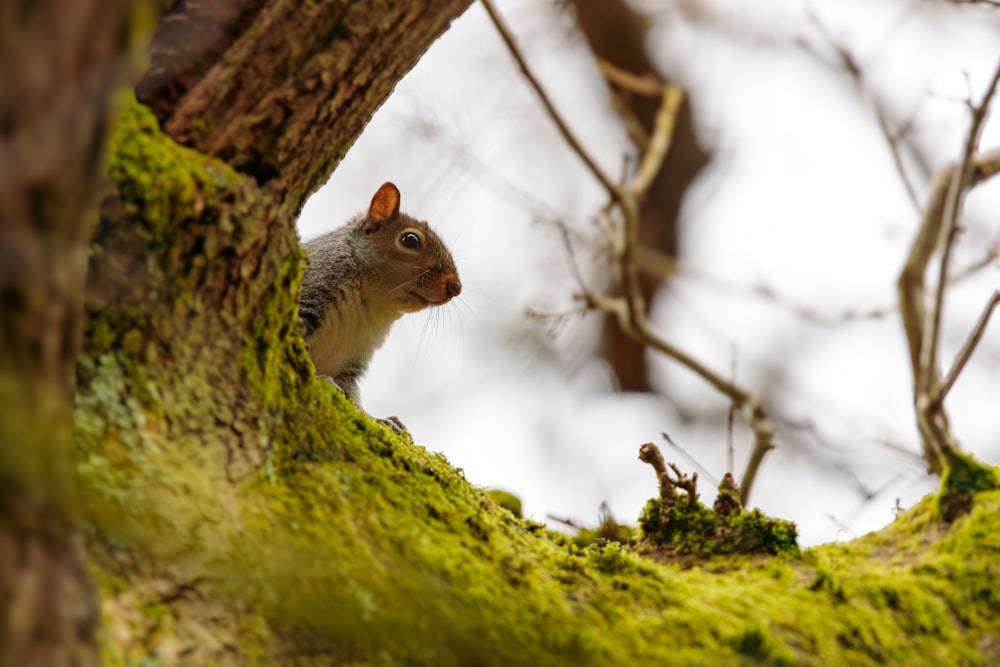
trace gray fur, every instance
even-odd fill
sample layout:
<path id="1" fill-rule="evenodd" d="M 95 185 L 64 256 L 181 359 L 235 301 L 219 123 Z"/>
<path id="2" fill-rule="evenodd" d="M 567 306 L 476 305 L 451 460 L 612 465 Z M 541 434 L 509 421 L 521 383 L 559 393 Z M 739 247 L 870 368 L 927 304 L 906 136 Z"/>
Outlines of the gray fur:
<path id="1" fill-rule="evenodd" d="M 329 377 L 351 399 L 358 403 L 358 383 L 367 370 L 374 352 L 382 345 L 393 323 L 403 314 L 446 303 L 461 292 L 461 283 L 449 252 L 427 224 L 399 212 L 399 192 L 392 183 L 385 183 L 377 192 L 367 213 L 355 217 L 342 227 L 304 243 L 311 260 L 303 276 L 299 307 L 309 351 L 318 374 Z"/>
<path id="2" fill-rule="evenodd" d="M 310 256 L 310 262 L 303 275 L 299 307 L 300 315 L 304 324 L 306 341 L 311 347 L 324 335 L 344 336 L 346 332 L 331 333 L 331 322 L 342 321 L 349 326 L 365 308 L 366 288 L 371 276 L 366 267 L 378 266 L 379 256 L 364 239 L 365 234 L 362 228 L 364 215 L 354 218 L 346 225 L 308 241 L 304 244 Z M 346 395 L 357 403 L 359 398 L 358 382 L 365 373 L 374 352 L 372 348 L 361 351 L 359 356 L 333 366 L 323 367 L 321 362 L 317 367 L 318 373 L 330 376 Z M 391 324 L 391 320 L 384 323 L 383 339 Z"/>

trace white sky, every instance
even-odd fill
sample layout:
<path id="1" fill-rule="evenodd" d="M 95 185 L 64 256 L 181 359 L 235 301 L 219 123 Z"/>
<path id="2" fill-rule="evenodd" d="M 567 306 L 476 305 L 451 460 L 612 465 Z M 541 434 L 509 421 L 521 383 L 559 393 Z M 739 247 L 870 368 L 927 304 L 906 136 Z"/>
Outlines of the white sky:
<path id="1" fill-rule="evenodd" d="M 895 303 L 895 280 L 918 221 L 877 127 L 869 100 L 858 97 L 849 79 L 792 44 L 799 38 L 830 54 L 808 11 L 865 66 L 870 85 L 898 120 L 915 115 L 914 135 L 938 168 L 958 157 L 969 120 L 962 99 L 981 95 L 1000 58 L 1000 13 L 887 0 L 748 3 L 702 0 L 706 23 L 679 26 L 672 11 L 659 9 L 650 44 L 665 70 L 688 87 L 705 140 L 715 151 L 714 161 L 686 203 L 682 244 L 687 270 L 657 302 L 653 318 L 664 335 L 725 375 L 735 361 L 738 381 L 768 397 L 774 410 L 791 421 L 814 423 L 824 442 L 790 438 L 789 428 L 779 428 L 777 448 L 766 460 L 751 503 L 798 523 L 804 544 L 852 537 L 890 522 L 896 497 L 907 507 L 935 486 L 916 459 L 882 444 L 919 452 L 912 414 L 907 354 Z M 548 513 L 595 525 L 599 503 L 607 501 L 617 519 L 632 523 L 657 486 L 651 470 L 636 459 L 639 445 L 651 440 L 688 472 L 693 465 L 659 439 L 665 430 L 718 479 L 725 470 L 725 400 L 670 359 L 652 358 L 656 379 L 666 397 L 611 392 L 607 372 L 592 356 L 598 317 L 572 317 L 550 338 L 548 325 L 525 317 L 528 308 L 556 313 L 570 308 L 575 287 L 553 219 L 560 218 L 589 238 L 597 234 L 590 219 L 605 200 L 600 189 L 556 134 L 477 2 L 430 50 L 385 104 L 328 183 L 308 203 L 298 224 L 303 238 L 315 236 L 363 209 L 383 180 L 400 186 L 405 211 L 428 220 L 452 249 L 466 288 L 459 303 L 401 319 L 362 384 L 362 402 L 374 416 L 400 415 L 420 445 L 445 454 L 474 484 L 505 488 L 521 496 L 527 514 L 543 521 Z M 500 7 L 556 104 L 607 171 L 618 174 L 627 145 L 588 54 L 572 35 L 572 22 L 541 3 L 521 0 Z M 1000 322 L 994 322 L 948 401 L 954 431 L 965 447 L 992 463 L 1000 462 Z M 946 366 L 1000 280 L 997 262 L 950 292 L 943 351 Z M 1000 238 L 1000 183 L 991 183 L 968 199 L 968 231 L 955 253 L 955 267 L 972 263 Z M 881 319 L 824 326 L 808 323 L 786 306 L 751 294 L 760 285 L 831 319 L 848 310 L 890 309 Z M 983 135 L 982 148 L 1000 146 L 1000 123 L 993 119 Z M 747 452 L 746 428 L 737 426 L 737 474 Z M 853 476 L 880 494 L 865 503 Z M 707 422 L 682 418 L 695 411 L 715 413 Z M 703 478 L 702 498 L 711 501 L 715 485 Z M 921 198 L 926 184 L 910 162 Z"/>

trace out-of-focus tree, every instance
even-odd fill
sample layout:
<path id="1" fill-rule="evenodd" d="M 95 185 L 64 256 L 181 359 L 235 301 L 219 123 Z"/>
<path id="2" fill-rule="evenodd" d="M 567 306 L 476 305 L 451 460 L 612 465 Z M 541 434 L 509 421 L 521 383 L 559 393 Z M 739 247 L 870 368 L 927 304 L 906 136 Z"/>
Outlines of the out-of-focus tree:
<path id="1" fill-rule="evenodd" d="M 709 161 L 710 155 L 695 132 L 690 99 L 685 97 L 681 105 L 669 150 L 641 200 L 638 232 L 640 245 L 669 260 L 678 258 L 679 218 L 684 197 L 692 183 Z M 609 65 L 639 78 L 664 83 L 669 81 L 652 61 L 647 53 L 649 19 L 635 11 L 622 0 L 572 0 L 571 4 L 581 31 L 598 62 Z M 616 317 L 607 314 L 603 323 L 600 353 L 612 370 L 622 391 L 651 391 L 645 347 L 624 333 Z M 647 146 L 654 133 L 659 101 L 649 96 L 637 94 L 608 78 L 614 108 L 619 114 L 631 140 L 641 150 Z M 665 279 L 663 273 L 639 269 L 639 289 L 648 314 Z"/>
<path id="2" fill-rule="evenodd" d="M 0 407 L 0 665 L 26 667 L 88 666 L 99 664 L 98 634 L 99 612 L 78 521 L 73 442 L 73 371 L 80 346 L 87 249 L 102 184 L 100 173 L 114 91 L 129 72 L 131 34 L 143 30 L 131 0 L 7 2 L 0 11 Z"/>
<path id="3" fill-rule="evenodd" d="M 757 395 L 725 378 L 726 359 L 698 359 L 671 342 L 668 323 L 658 328 L 649 322 L 651 303 L 662 276 L 702 273 L 677 255 L 677 215 L 681 199 L 708 160 L 693 134 L 691 107 L 685 102 L 677 113 L 666 151 L 654 176 L 643 179 L 637 174 L 655 139 L 657 115 L 662 109 L 656 86 L 666 85 L 648 56 L 650 26 L 682 26 L 686 29 L 721 34 L 735 44 L 763 44 L 788 51 L 802 60 L 805 53 L 850 82 L 849 95 L 868 108 L 884 146 L 873 145 L 872 151 L 888 151 L 900 182 L 921 222 L 899 278 L 899 313 L 907 336 L 922 457 L 931 473 L 941 473 L 940 457 L 958 449 L 942 404 L 981 339 L 996 299 L 987 302 L 978 323 L 971 321 L 950 371 L 940 369 L 943 305 L 950 286 L 994 264 L 1000 242 L 993 238 L 975 261 L 957 269 L 949 262 L 960 233 L 985 227 L 962 209 L 965 192 L 991 178 L 995 170 L 993 152 L 979 148 L 979 139 L 994 97 L 996 74 L 978 99 L 971 88 L 967 102 L 972 127 L 959 156 L 916 132 L 918 109 L 903 113 L 890 92 L 877 87 L 865 59 L 852 51 L 812 9 L 804 12 L 807 35 L 788 27 L 771 34 L 755 25 L 744 25 L 713 2 L 681 2 L 662 9 L 654 19 L 619 3 L 571 2 L 581 31 L 595 55 L 596 65 L 615 91 L 613 102 L 638 150 L 620 184 L 601 173 L 586 146 L 567 136 L 567 149 L 577 153 L 607 191 L 608 205 L 596 214 L 605 256 L 611 258 L 612 283 L 607 293 L 595 294 L 588 286 L 594 276 L 581 273 L 571 246 L 570 258 L 587 306 L 604 312 L 600 355 L 609 361 L 623 389 L 649 390 L 645 348 L 656 349 L 684 365 L 729 399 L 748 421 L 754 436 L 743 481 L 744 501 L 765 453 L 773 447 L 774 421 L 765 415 L 775 411 L 786 443 L 825 442 L 811 419 L 793 415 L 785 407 L 788 397 L 768 386 Z M 836 324 L 890 317 L 895 309 L 848 312 L 841 318 L 818 314 L 823 308 L 797 305 L 781 297 L 781 286 L 757 285 L 755 298 L 767 300 L 811 322 Z M 514 38 L 505 34 L 505 40 L 565 136 L 568 129 L 514 44 Z M 638 212 L 634 230 L 630 228 L 627 200 L 631 192 Z M 996 21 L 995 10 L 986 3 L 974 3 L 983 15 Z M 755 365 L 782 367 L 782 360 L 758 360 Z M 838 470 L 857 481 L 850 465 L 837 465 Z M 927 11 L 958 12 L 944 3 Z M 629 184 L 631 177 L 645 182 L 640 190 Z M 698 58 L 686 52 L 687 64 Z"/>

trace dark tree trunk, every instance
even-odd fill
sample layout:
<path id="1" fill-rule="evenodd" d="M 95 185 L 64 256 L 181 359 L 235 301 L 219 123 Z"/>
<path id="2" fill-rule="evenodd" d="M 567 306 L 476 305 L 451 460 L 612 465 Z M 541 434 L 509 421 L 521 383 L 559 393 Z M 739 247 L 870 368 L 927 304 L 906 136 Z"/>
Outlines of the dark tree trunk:
<path id="1" fill-rule="evenodd" d="M 671 146 L 663 165 L 650 185 L 640 211 L 639 240 L 642 245 L 672 258 L 678 258 L 678 238 L 680 209 L 687 190 L 711 158 L 695 134 L 690 103 L 686 98 L 679 113 Z M 645 51 L 647 27 L 645 17 L 635 12 L 620 0 L 573 0 L 580 28 L 595 56 L 637 76 L 654 76 L 663 82 L 669 79 L 659 73 Z M 644 347 L 623 332 L 615 315 L 604 318 L 600 352 L 614 372 L 622 391 L 646 392 L 651 390 Z M 611 84 L 615 105 L 628 128 L 638 127 L 639 133 L 629 132 L 641 150 L 653 130 L 655 116 L 660 100 L 623 91 Z M 643 270 L 640 274 L 640 288 L 648 310 L 663 284 L 663 277 Z"/>
<path id="2" fill-rule="evenodd" d="M 74 509 L 73 406 L 73 371 L 79 349 L 87 243 L 93 224 L 110 95 L 125 69 L 130 3 L 126 0 L 44 0 L 5 3 L 0 15 L 0 365 L 0 666 L 49 667 L 94 665 L 98 662 L 97 630 L 99 614 Z"/>
<path id="3" fill-rule="evenodd" d="M 173 634 L 187 665 L 249 661 L 235 635 L 248 609 L 216 586 L 220 575 L 201 537 L 201 507 L 190 507 L 193 478 L 216 493 L 235 497 L 243 487 L 289 462 L 342 456 L 330 437 L 344 422 L 317 383 L 298 329 L 297 299 L 304 256 L 295 229 L 296 216 L 309 194 L 324 182 L 394 85 L 471 0 L 428 0 L 415 2 L 263 0 L 190 1 L 171 3 L 153 38 L 152 63 L 110 137 L 111 194 L 103 199 L 89 257 L 82 356 L 77 367 L 76 427 L 86 519 L 93 532 L 92 559 L 145 602 L 105 600 L 115 617 L 143 617 L 117 635 L 138 662 L 158 653 L 145 645 L 159 630 L 159 617 L 142 616 L 136 608 L 167 607 L 181 628 Z M 181 613 L 191 589 L 203 599 L 227 598 L 231 603 L 222 614 L 209 603 Z M 205 629 L 222 640 L 204 642 Z M 385 181 L 387 174 L 372 174 L 373 184 Z M 227 570 L 227 585 L 240 577 Z"/>

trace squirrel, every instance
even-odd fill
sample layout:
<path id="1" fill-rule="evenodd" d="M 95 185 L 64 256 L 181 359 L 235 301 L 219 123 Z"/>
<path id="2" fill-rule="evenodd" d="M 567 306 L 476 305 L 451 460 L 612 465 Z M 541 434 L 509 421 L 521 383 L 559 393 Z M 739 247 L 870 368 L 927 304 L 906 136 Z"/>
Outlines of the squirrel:
<path id="1" fill-rule="evenodd" d="M 392 182 L 385 182 L 374 195 L 367 212 L 354 217 L 344 226 L 305 242 L 310 261 L 303 275 L 298 307 L 309 352 L 318 374 L 332 380 L 348 398 L 359 404 L 358 382 L 366 371 L 374 352 L 383 344 L 393 323 L 404 314 L 446 304 L 461 293 L 462 286 L 452 257 L 445 245 L 426 223 L 400 212 L 400 192 Z"/>

